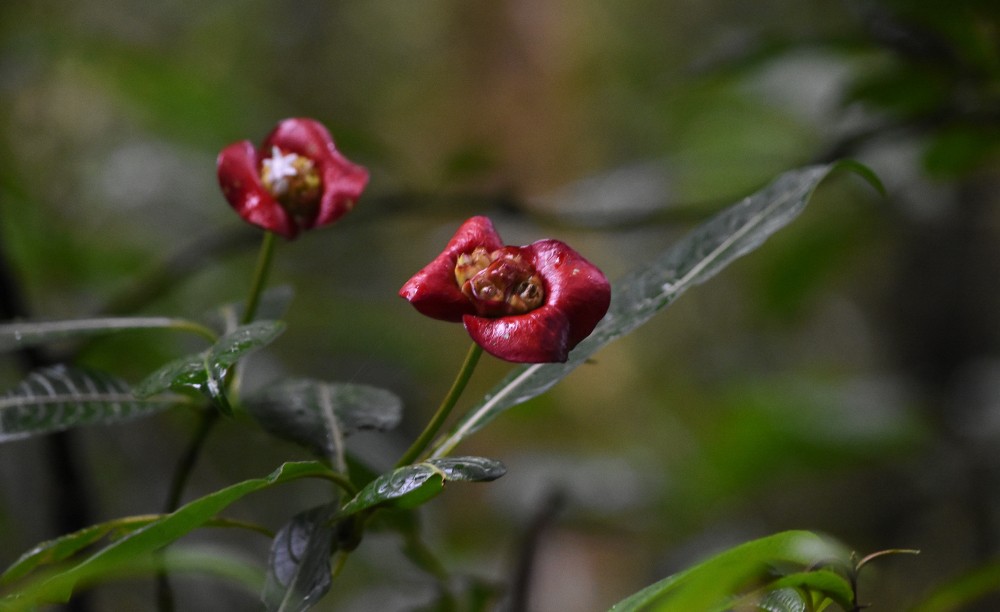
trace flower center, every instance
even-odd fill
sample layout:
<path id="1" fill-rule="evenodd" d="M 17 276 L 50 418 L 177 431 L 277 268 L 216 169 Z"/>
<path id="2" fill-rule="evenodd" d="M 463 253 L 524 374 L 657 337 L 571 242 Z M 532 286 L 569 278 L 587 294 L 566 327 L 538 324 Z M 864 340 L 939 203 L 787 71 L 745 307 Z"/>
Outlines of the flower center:
<path id="1" fill-rule="evenodd" d="M 281 149 L 275 146 L 272 149 L 272 156 L 263 160 L 261 170 L 261 181 L 274 198 L 293 216 L 308 217 L 314 215 L 319 204 L 322 188 L 322 179 L 311 159 L 294 153 L 283 153 Z"/>
<path id="2" fill-rule="evenodd" d="M 522 258 L 516 247 L 507 247 L 491 252 L 482 247 L 477 247 L 470 253 L 462 253 L 457 259 L 455 269 L 456 280 L 463 293 L 471 300 L 480 316 L 494 317 L 523 314 L 541 306 L 544 301 L 543 281 L 531 264 Z"/>

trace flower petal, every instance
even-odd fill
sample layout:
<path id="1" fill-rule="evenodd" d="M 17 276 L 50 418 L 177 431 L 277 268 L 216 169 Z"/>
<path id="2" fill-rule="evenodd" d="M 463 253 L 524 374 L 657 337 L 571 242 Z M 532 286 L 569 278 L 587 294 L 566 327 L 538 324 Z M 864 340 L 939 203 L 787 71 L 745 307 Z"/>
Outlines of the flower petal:
<path id="1" fill-rule="evenodd" d="M 293 152 L 312 160 L 321 174 L 323 182 L 323 194 L 315 219 L 304 221 L 303 230 L 332 223 L 351 210 L 367 184 L 369 175 L 366 169 L 351 162 L 338 151 L 327 128 L 317 121 L 306 118 L 292 118 L 281 121 L 266 138 L 263 144 L 264 150 L 276 145 L 283 150 Z"/>
<path id="2" fill-rule="evenodd" d="M 298 229 L 282 206 L 274 199 L 260 181 L 258 156 L 254 146 L 248 141 L 241 141 L 228 146 L 221 151 L 217 159 L 217 177 L 225 198 L 243 219 L 252 224 L 291 239 L 298 233 Z"/>
<path id="3" fill-rule="evenodd" d="M 408 301 L 422 314 L 437 319 L 454 322 L 462 321 L 463 316 L 475 312 L 474 306 L 461 291 L 455 278 L 455 267 L 458 256 L 464 253 L 469 253 L 477 247 L 481 246 L 491 251 L 501 248 L 503 244 L 492 223 L 487 217 L 477 216 L 468 220 L 460 226 L 441 254 L 407 281 L 400 290 L 399 295 Z"/>
<path id="4" fill-rule="evenodd" d="M 557 240 L 548 239 L 539 241 L 522 248 L 522 252 L 529 256 L 536 270 L 545 282 L 546 299 L 544 307 L 557 309 L 566 315 L 569 327 L 567 341 L 570 350 L 590 334 L 606 313 L 610 305 L 611 293 L 610 283 L 601 271 L 568 245 Z"/>
<path id="5" fill-rule="evenodd" d="M 490 354 L 506 361 L 521 363 L 535 363 L 566 362 L 569 351 L 568 334 L 570 326 L 565 314 L 556 308 L 544 306 L 522 315 L 497 318 L 489 318 L 467 315 L 463 319 L 466 329 L 474 341 Z"/>

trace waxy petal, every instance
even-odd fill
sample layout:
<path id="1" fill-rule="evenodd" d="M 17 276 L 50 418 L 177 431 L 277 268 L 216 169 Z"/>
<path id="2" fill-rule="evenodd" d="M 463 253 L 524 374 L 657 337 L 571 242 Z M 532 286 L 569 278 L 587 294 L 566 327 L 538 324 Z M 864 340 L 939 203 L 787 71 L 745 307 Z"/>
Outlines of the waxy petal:
<path id="1" fill-rule="evenodd" d="M 332 223 L 351 210 L 367 184 L 369 175 L 366 169 L 349 161 L 336 149 L 332 137 L 326 127 L 314 120 L 306 118 L 294 118 L 281 121 L 264 140 L 262 150 L 270 150 L 273 145 L 285 151 L 293 152 L 312 160 L 320 172 L 323 182 L 323 194 L 316 217 L 301 229 L 308 229 Z"/>
<path id="2" fill-rule="evenodd" d="M 369 176 L 367 170 L 347 160 L 336 148 L 328 130 L 317 121 L 305 117 L 282 120 L 265 139 L 259 151 L 248 141 L 239 142 L 224 148 L 217 159 L 217 172 L 220 185 L 228 202 L 245 221 L 292 239 L 301 231 L 332 223 L 351 210 L 367 184 Z M 286 153 L 294 153 L 312 161 L 320 175 L 322 182 L 322 191 L 314 214 L 309 216 L 290 214 L 262 183 L 260 176 L 262 159 L 271 155 L 275 147 Z"/>
<path id="3" fill-rule="evenodd" d="M 250 141 L 241 141 L 228 146 L 221 151 L 217 159 L 217 175 L 224 196 L 229 203 L 244 220 L 252 224 L 291 239 L 297 235 L 298 229 L 287 212 L 271 195 L 261 182 L 259 172 L 260 164 L 256 150 Z"/>
<path id="4" fill-rule="evenodd" d="M 460 322 L 465 314 L 475 314 L 475 308 L 458 286 L 455 277 L 455 268 L 458 256 L 464 253 L 470 253 L 477 247 L 481 246 L 491 251 L 504 246 L 490 219 L 478 215 L 468 220 L 458 229 L 441 254 L 404 284 L 400 291 L 399 295 L 410 302 L 418 311 L 429 317 L 452 322 Z"/>
<path id="5" fill-rule="evenodd" d="M 543 308 L 555 308 L 565 313 L 569 321 L 568 345 L 570 350 L 590 334 L 606 313 L 610 305 L 611 293 L 610 283 L 601 271 L 566 244 L 556 240 L 549 239 L 536 242 L 522 249 L 526 253 L 530 253 L 530 260 L 545 282 L 546 300 Z"/>
<path id="6" fill-rule="evenodd" d="M 487 352 L 494 356 L 507 361 L 519 363 L 533 363 L 566 362 L 569 351 L 568 334 L 570 326 L 564 314 L 556 308 L 542 307 L 521 315 L 496 318 L 489 318 L 467 315 L 462 319 L 471 338 Z"/>
<path id="7" fill-rule="evenodd" d="M 542 305 L 525 313 L 493 317 L 477 315 L 472 299 L 462 293 L 455 275 L 455 267 L 458 256 L 480 247 L 492 252 L 504 246 L 491 222 L 484 217 L 474 217 L 462 225 L 441 254 L 404 284 L 400 292 L 421 314 L 448 321 L 462 321 L 473 340 L 491 354 L 506 361 L 530 363 L 566 362 L 570 350 L 591 333 L 609 308 L 611 295 L 610 284 L 600 270 L 567 245 L 557 240 L 542 240 L 524 247 L 504 247 L 528 264 L 542 280 L 544 301 Z"/>

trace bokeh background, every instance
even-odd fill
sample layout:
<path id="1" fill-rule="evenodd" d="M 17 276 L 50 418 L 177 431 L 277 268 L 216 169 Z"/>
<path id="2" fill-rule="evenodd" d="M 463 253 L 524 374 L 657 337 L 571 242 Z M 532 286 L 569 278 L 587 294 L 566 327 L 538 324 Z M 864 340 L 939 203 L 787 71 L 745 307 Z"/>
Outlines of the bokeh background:
<path id="1" fill-rule="evenodd" d="M 876 610 L 907 610 L 939 585 L 996 557 L 1000 543 L 1000 62 L 1000 10 L 989 0 L 800 2 L 723 0 L 326 2 L 77 0 L 12 0 L 0 6 L 0 243 L 6 314 L 59 318 L 112 312 L 197 316 L 245 296 L 260 234 L 230 211 L 215 185 L 214 155 L 230 141 L 260 140 L 281 117 L 310 116 L 327 123 L 344 154 L 371 169 L 372 182 L 356 211 L 336 225 L 280 245 L 271 281 L 295 289 L 287 333 L 251 364 L 255 382 L 291 375 L 379 385 L 403 397 L 407 414 L 398 432 L 355 439 L 351 448 L 380 468 L 392 465 L 449 387 L 469 341 L 460 327 L 422 318 L 395 295 L 401 283 L 435 255 L 462 219 L 486 213 L 510 244 L 558 236 L 616 278 L 668 246 L 693 225 L 758 188 L 783 170 L 841 157 L 859 158 L 883 178 L 887 198 L 849 175 L 828 180 L 800 219 L 714 280 L 693 290 L 638 332 L 608 347 L 549 393 L 509 412 L 458 450 L 503 460 L 510 471 L 494 484 L 451 487 L 422 513 L 427 539 L 454 573 L 509 584 L 526 566 L 531 611 L 599 610 L 710 552 L 780 530 L 802 528 L 826 532 L 862 554 L 888 548 L 920 548 L 920 556 L 884 558 L 862 575 L 861 598 Z M 82 516 L 91 522 L 161 509 L 171 471 L 195 424 L 194 415 L 178 410 L 124 425 L 83 429 L 61 439 L 84 497 L 67 502 L 48 438 L 0 445 L 0 565 Z M 434 581 L 406 563 L 392 534 L 372 534 L 353 555 L 320 610 L 412 610 L 433 600 Z M 188 492 L 197 496 L 308 455 L 239 420 L 215 431 Z M 161 331 L 114 336 L 92 344 L 79 360 L 135 381 L 196 344 Z M 313 483 L 299 483 L 241 501 L 231 513 L 275 527 L 328 493 Z M 255 596 L 216 580 L 177 579 L 181 610 L 253 610 Z M 136 579 L 92 591 L 91 609 L 151 610 L 153 583 Z M 268 542 L 259 536 L 211 532 L 191 539 L 237 550 L 263 565 Z M 467 407 L 510 368 L 485 358 L 464 401 Z M 11 387 L 24 375 L 17 355 L 0 355 L 0 387 Z"/>

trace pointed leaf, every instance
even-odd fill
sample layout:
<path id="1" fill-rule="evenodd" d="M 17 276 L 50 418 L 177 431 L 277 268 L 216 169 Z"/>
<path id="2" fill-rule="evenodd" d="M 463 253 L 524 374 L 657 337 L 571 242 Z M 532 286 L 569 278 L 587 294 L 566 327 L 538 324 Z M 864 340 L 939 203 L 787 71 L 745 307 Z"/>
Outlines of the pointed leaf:
<path id="1" fill-rule="evenodd" d="M 275 535 L 268 561 L 268 571 L 261 599 L 269 612 L 301 612 L 310 608 L 328 591 L 331 585 L 331 567 L 330 558 L 332 553 L 334 530 L 331 520 L 336 512 L 336 504 L 328 504 L 298 514 Z"/>
<path id="2" fill-rule="evenodd" d="M 803 210 L 819 183 L 837 168 L 849 168 L 880 187 L 870 170 L 853 162 L 838 163 L 809 167 L 784 173 L 768 186 L 718 214 L 691 232 L 677 243 L 625 277 L 613 286 L 611 308 L 593 333 L 572 351 L 566 363 L 533 364 L 516 368 L 487 394 L 482 401 L 466 414 L 445 440 L 437 446 L 433 456 L 444 456 L 460 442 L 509 408 L 545 392 L 605 345 L 637 328 L 673 302 L 686 290 L 711 278 L 736 259 L 760 246 L 769 236 L 791 221 Z"/>
<path id="3" fill-rule="evenodd" d="M 413 508 L 438 495 L 447 481 L 491 481 L 500 477 L 507 471 L 501 462 L 479 457 L 449 457 L 401 467 L 380 476 L 366 486 L 350 501 L 342 508 L 339 517 L 347 516 L 369 508 L 381 505 L 389 505 L 402 508 Z"/>
<path id="4" fill-rule="evenodd" d="M 171 329 L 196 333 L 214 341 L 215 335 L 211 330 L 197 323 L 183 319 L 166 317 L 108 317 L 53 321 L 29 321 L 0 324 L 0 352 L 20 349 L 58 341 L 114 332 L 148 329 Z"/>
<path id="5" fill-rule="evenodd" d="M 396 426 L 401 418 L 402 401 L 389 391 L 365 385 L 346 383 L 333 383 L 304 379 L 281 381 L 243 399 L 244 406 L 264 429 L 277 436 L 304 446 L 314 453 L 328 460 L 341 471 L 342 439 L 360 430 L 387 430 Z"/>
<path id="6" fill-rule="evenodd" d="M 239 555 L 229 552 L 220 551 L 217 547 L 195 547 L 187 546 L 130 558 L 119 558 L 112 564 L 107 565 L 101 573 L 82 576 L 76 586 L 83 587 L 99 582 L 153 575 L 160 572 L 179 573 L 196 573 L 202 577 L 213 576 L 229 580 L 244 587 L 251 592 L 259 591 L 263 578 L 262 571 L 255 565 L 247 562 Z M 39 603 L 52 602 L 69 597 L 66 593 L 55 594 L 53 588 L 57 584 L 40 577 L 19 586 L 18 591 L 0 598 L 0 610 L 10 611 L 37 610 Z"/>
<path id="7" fill-rule="evenodd" d="M 84 425 L 117 423 L 155 413 L 185 400 L 176 396 L 158 398 L 151 400 L 137 400 L 126 383 L 107 373 L 63 365 L 57 365 L 36 370 L 17 386 L 0 396 L 0 443 Z"/>
<path id="8" fill-rule="evenodd" d="M 281 321 L 258 321 L 238 328 L 220 339 L 206 351 L 174 360 L 161 368 L 142 381 L 134 390 L 136 397 L 145 398 L 167 390 L 181 391 L 195 390 L 207 396 L 224 412 L 229 413 L 228 402 L 224 394 L 224 379 L 230 367 L 250 353 L 273 342 L 286 326 Z"/>
<path id="9" fill-rule="evenodd" d="M 760 578 L 770 566 L 791 564 L 803 568 L 822 563 L 838 562 L 847 566 L 850 562 L 849 554 L 837 545 L 810 532 L 789 531 L 747 542 L 716 555 L 701 563 L 652 585 L 613 606 L 611 612 L 687 612 L 691 610 L 725 610 L 732 606 L 732 599 L 756 579 Z"/>
<path id="10" fill-rule="evenodd" d="M 118 539 L 138 529 L 163 518 L 165 514 L 152 514 L 119 518 L 86 527 L 77 531 L 40 543 L 22 555 L 0 575 L 0 584 L 8 584 L 22 578 L 40 567 L 63 561 L 104 539 Z M 237 527 L 256 531 L 272 537 L 264 528 L 249 523 L 216 517 L 209 521 L 205 526 L 220 527 Z"/>
<path id="11" fill-rule="evenodd" d="M 317 462 L 288 462 L 264 478 L 246 480 L 192 501 L 175 511 L 136 530 L 102 549 L 81 562 L 49 577 L 37 590 L 38 596 L 54 601 L 67 600 L 78 583 L 93 581 L 112 574 L 130 563 L 171 543 L 195 529 L 209 523 L 216 514 L 251 493 L 293 480 L 310 477 L 326 478 L 331 472 L 328 468 Z"/>

